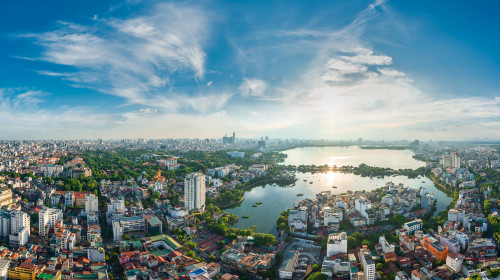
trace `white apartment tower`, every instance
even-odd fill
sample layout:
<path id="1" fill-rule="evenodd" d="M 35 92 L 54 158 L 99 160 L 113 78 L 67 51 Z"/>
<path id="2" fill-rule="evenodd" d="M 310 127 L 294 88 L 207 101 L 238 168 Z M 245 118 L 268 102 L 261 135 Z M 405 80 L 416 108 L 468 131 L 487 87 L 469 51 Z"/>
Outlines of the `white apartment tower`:
<path id="1" fill-rule="evenodd" d="M 205 187 L 206 189 L 205 180 L 205 176 L 200 173 L 190 173 L 185 177 L 184 186 L 184 200 L 185 208 L 189 211 L 195 210 L 199 210 L 204 211 L 205 207 L 205 202 L 206 194 Z"/>
<path id="2" fill-rule="evenodd" d="M 11 234 L 17 234 L 24 228 L 22 227 L 27 227 L 28 231 L 28 236 L 30 233 L 30 218 L 28 214 L 24 212 L 18 211 L 13 211 L 10 213 L 11 217 L 10 221 L 11 223 Z"/>
<path id="3" fill-rule="evenodd" d="M 43 236 L 47 234 L 49 229 L 54 227 L 55 224 L 58 219 L 62 219 L 63 217 L 62 211 L 59 209 L 47 208 L 43 208 L 39 213 L 39 236 Z"/>
<path id="4" fill-rule="evenodd" d="M 86 194 L 85 197 L 85 212 L 88 213 L 94 212 L 98 212 L 98 198 L 96 195 L 92 194 Z"/>
<path id="5" fill-rule="evenodd" d="M 369 249 L 361 249 L 359 252 L 359 258 L 362 265 L 366 280 L 374 280 L 375 278 L 375 263 L 373 260 L 370 252 Z"/>

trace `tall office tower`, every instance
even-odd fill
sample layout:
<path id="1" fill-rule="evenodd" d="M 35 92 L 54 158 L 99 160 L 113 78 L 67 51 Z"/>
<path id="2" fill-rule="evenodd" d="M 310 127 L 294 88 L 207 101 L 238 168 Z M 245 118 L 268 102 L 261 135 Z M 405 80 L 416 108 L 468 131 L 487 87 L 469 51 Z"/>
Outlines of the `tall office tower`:
<path id="1" fill-rule="evenodd" d="M 195 210 L 199 210 L 204 211 L 205 207 L 205 199 L 206 195 L 205 188 L 205 176 L 200 173 L 190 173 L 185 177 L 184 186 L 184 201 L 185 207 L 188 211 Z"/>

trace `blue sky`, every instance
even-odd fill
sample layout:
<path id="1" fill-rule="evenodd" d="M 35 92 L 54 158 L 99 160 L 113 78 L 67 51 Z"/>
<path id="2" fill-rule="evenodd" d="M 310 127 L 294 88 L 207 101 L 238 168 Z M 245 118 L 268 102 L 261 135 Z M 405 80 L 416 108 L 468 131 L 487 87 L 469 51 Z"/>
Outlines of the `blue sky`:
<path id="1" fill-rule="evenodd" d="M 261 137 L 347 139 L 441 139 L 445 140 L 500 139 L 500 18 L 494 14 L 500 6 L 496 1 L 485 1 L 479 6 L 456 1 L 294 1 L 130 1 L 34 1 L 1 3 L 0 16 L 0 139 L 10 139 L 215 137 L 234 131 L 241 137 Z"/>

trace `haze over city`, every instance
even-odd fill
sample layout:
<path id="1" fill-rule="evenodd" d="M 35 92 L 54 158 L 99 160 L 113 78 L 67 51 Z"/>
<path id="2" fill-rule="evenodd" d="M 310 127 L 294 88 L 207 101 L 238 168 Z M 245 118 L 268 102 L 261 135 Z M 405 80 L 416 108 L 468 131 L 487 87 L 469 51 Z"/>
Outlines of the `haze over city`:
<path id="1" fill-rule="evenodd" d="M 411 1 L 309 1 L 305 2 L 275 1 L 243 1 L 236 3 L 228 1 L 34 1 L 22 6 L 15 2 L 2 3 L 0 18 L 0 139 L 146 138 L 185 137 L 213 138 L 236 130 L 239 137 L 261 137 L 345 139 L 426 139 L 461 140 L 500 139 L 500 47 L 498 2 L 488 1 L 478 4 L 461 1 Z"/>

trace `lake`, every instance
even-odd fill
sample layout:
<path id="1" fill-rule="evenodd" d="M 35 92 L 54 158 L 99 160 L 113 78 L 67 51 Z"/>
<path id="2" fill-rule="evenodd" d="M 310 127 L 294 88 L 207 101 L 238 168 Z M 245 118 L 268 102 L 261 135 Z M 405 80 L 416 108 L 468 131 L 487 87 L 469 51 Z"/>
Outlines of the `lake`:
<path id="1" fill-rule="evenodd" d="M 358 146 L 328 146 L 326 147 L 302 147 L 284 151 L 283 153 L 288 155 L 283 164 L 288 165 L 324 165 L 326 164 L 331 165 L 344 166 L 349 165 L 354 166 L 358 166 L 362 163 L 372 166 L 381 167 L 386 167 L 394 169 L 402 169 L 407 168 L 416 169 L 426 164 L 411 157 L 415 154 L 410 150 L 367 149 L 363 149 Z"/>
<path id="2" fill-rule="evenodd" d="M 452 199 L 435 187 L 433 182 L 428 178 L 422 178 L 410 179 L 404 176 L 394 176 L 382 178 L 361 177 L 357 175 L 331 172 L 327 173 L 296 173 L 297 181 L 294 185 L 283 187 L 268 185 L 255 187 L 245 193 L 243 202 L 238 206 L 224 211 L 238 215 L 240 219 L 233 227 L 246 228 L 256 224 L 258 232 L 269 233 L 276 233 L 275 223 L 281 212 L 292 207 L 295 201 L 307 198 L 314 198 L 318 192 L 329 190 L 334 194 L 344 193 L 349 190 L 354 191 L 371 190 L 385 186 L 386 182 L 392 181 L 397 184 L 402 183 L 406 186 L 418 189 L 422 187 L 429 193 L 433 193 L 438 201 L 436 214 L 448 206 Z M 325 164 L 325 157 L 333 157 L 340 157 L 340 152 L 344 153 L 345 161 L 344 165 L 360 165 L 353 162 L 365 163 L 361 159 L 364 154 L 373 162 L 369 164 L 380 167 L 403 168 L 416 168 L 423 166 L 423 162 L 414 162 L 412 151 L 400 150 L 386 150 L 348 149 L 337 147 L 315 147 L 311 148 L 301 148 L 285 151 L 289 156 L 287 160 L 297 165 L 300 157 L 308 158 L 304 164 L 313 164 L 310 154 L 316 154 L 318 158 L 317 164 Z M 382 156 L 380 151 L 388 151 L 392 159 Z M 264 202 L 256 208 L 251 206 L 258 201 Z M 405 159 L 398 165 L 394 158 Z M 373 161 L 377 156 L 381 159 L 379 163 Z M 242 215 L 249 215 L 249 219 L 243 219 Z M 382 163 L 391 163 L 391 165 L 382 165 Z M 302 193 L 301 198 L 296 195 Z M 324 156 L 321 150 L 328 155 Z M 332 188 L 332 184 L 338 188 Z"/>

